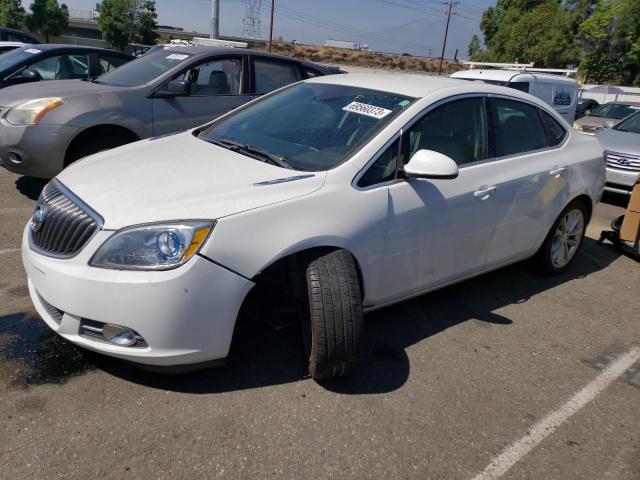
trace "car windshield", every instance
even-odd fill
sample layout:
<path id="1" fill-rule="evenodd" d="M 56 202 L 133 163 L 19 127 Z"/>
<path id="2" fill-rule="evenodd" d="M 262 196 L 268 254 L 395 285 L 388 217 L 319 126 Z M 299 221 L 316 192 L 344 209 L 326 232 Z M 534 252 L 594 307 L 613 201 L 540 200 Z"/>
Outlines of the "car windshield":
<path id="1" fill-rule="evenodd" d="M 346 160 L 368 141 L 415 99 L 409 97 L 356 87 L 318 83 L 300 83 L 248 106 L 214 124 L 199 135 L 201 139 L 258 159 L 301 171 L 324 171 L 336 166 Z"/>
<path id="2" fill-rule="evenodd" d="M 613 127 L 614 130 L 633 133 L 640 134 L 640 112 L 639 112 L 632 115 Z"/>
<path id="3" fill-rule="evenodd" d="M 6 70 L 28 59 L 32 58 L 36 55 L 42 52 L 42 50 L 38 49 L 37 46 L 30 46 L 32 47 L 18 48 L 14 49 L 1 55 L 0 56 L 0 71 Z"/>
<path id="4" fill-rule="evenodd" d="M 130 87 L 144 85 L 188 59 L 192 55 L 186 53 L 168 50 L 161 50 L 141 57 L 128 63 L 97 78 L 96 82 L 108 85 L 119 86 L 126 86 Z"/>
<path id="5" fill-rule="evenodd" d="M 626 117 L 639 110 L 640 110 L 640 106 L 630 105 L 624 104 L 608 103 L 598 107 L 591 112 L 590 116 L 595 117 L 604 117 L 608 118 L 621 119 Z"/>

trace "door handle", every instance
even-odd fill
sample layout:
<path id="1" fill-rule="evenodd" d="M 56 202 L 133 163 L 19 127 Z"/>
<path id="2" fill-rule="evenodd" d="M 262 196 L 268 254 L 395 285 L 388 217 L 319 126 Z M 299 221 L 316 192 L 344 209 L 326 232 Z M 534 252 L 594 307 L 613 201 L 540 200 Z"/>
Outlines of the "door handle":
<path id="1" fill-rule="evenodd" d="M 480 200 L 485 200 L 489 198 L 496 190 L 496 189 L 495 185 L 491 187 L 482 188 L 479 190 L 474 192 L 474 197 Z"/>
<path id="2" fill-rule="evenodd" d="M 549 171 L 549 176 L 559 177 L 566 169 L 563 167 L 558 168 L 556 167 Z"/>

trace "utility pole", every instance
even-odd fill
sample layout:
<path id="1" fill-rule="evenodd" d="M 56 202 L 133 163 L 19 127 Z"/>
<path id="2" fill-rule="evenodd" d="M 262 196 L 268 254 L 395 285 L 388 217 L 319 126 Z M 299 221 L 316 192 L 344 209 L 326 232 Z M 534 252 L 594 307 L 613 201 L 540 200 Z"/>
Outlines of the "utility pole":
<path id="1" fill-rule="evenodd" d="M 445 51 L 448 33 L 450 19 L 454 5 L 461 3 L 458 1 L 449 0 L 448 5 L 448 9 L 444 37 L 443 41 L 442 54 L 440 58 L 439 75 L 443 74 L 442 73 L 443 62 Z M 448 3 L 442 3 L 446 5 Z"/>
<path id="2" fill-rule="evenodd" d="M 272 0 L 271 5 L 270 22 L 269 43 L 269 52 L 273 51 L 272 50 L 273 33 L 274 13 L 274 8 L 275 0 Z"/>
<path id="3" fill-rule="evenodd" d="M 212 0 L 211 26 L 210 38 L 215 39 L 219 38 L 219 0 Z"/>

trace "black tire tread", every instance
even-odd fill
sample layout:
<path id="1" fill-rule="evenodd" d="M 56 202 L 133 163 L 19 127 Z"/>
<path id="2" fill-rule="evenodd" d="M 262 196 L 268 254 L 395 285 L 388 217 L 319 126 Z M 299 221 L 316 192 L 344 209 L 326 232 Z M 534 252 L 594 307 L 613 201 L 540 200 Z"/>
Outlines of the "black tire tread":
<path id="1" fill-rule="evenodd" d="M 314 379 L 327 379 L 350 374 L 356 366 L 363 332 L 362 294 L 356 265 L 353 256 L 345 250 L 336 250 L 316 258 L 309 263 L 306 273 L 309 301 L 310 316 L 309 320 L 311 332 L 309 359 L 309 372 Z"/>

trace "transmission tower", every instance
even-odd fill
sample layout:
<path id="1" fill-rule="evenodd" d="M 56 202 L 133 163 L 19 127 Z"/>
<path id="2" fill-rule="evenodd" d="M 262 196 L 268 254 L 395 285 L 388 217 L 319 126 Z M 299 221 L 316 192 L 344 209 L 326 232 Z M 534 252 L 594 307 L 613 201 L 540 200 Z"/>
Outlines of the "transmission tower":
<path id="1" fill-rule="evenodd" d="M 245 14 L 243 21 L 242 35 L 246 38 L 250 38 L 261 39 L 261 22 L 260 18 L 261 0 L 244 0 Z"/>

